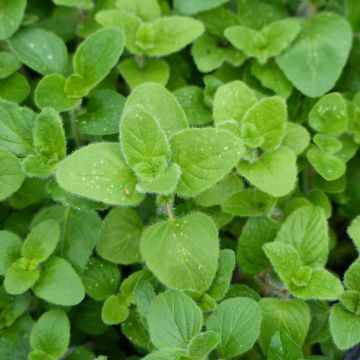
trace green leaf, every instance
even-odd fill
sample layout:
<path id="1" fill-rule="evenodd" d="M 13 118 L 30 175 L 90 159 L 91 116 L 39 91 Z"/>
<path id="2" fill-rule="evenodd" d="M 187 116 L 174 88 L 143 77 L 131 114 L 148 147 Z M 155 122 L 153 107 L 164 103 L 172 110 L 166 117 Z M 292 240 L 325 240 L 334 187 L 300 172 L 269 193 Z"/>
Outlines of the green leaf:
<path id="1" fill-rule="evenodd" d="M 141 84 L 147 82 L 152 82 L 157 83 L 161 85 L 165 85 L 168 81 L 170 73 L 170 69 L 168 64 L 164 60 L 151 58 L 146 60 L 144 64 L 140 64 L 133 58 L 124 60 L 118 67 L 120 73 L 130 87 L 132 89 Z"/>
<path id="2" fill-rule="evenodd" d="M 9 294 L 14 295 L 22 294 L 23 293 L 33 286 L 38 279 L 40 274 L 39 270 L 36 264 L 23 258 L 21 258 L 13 263 L 8 269 L 5 276 L 4 285 L 5 289 Z"/>
<path id="3" fill-rule="evenodd" d="M 306 128 L 296 123 L 288 122 L 286 128 L 284 136 L 282 141 L 282 145 L 287 147 L 293 151 L 295 155 L 301 154 L 308 146 L 310 142 L 310 134 Z"/>
<path id="4" fill-rule="evenodd" d="M 207 292 L 211 297 L 218 301 L 224 298 L 229 288 L 232 278 L 233 272 L 235 268 L 235 255 L 233 251 L 229 249 L 222 249 L 219 254 L 218 267 L 215 277 L 211 286 Z"/>
<path id="5" fill-rule="evenodd" d="M 55 358 L 42 351 L 38 350 L 33 350 L 29 355 L 29 360 L 54 360 Z"/>
<path id="6" fill-rule="evenodd" d="M 240 161 L 237 167 L 240 174 L 246 178 L 249 182 L 263 191 L 273 196 L 278 197 L 286 195 L 294 189 L 297 177 L 296 158 L 293 152 L 289 149 L 285 147 L 281 147 L 269 153 L 263 155 L 254 162 L 250 163 L 244 160 Z"/>
<path id="7" fill-rule="evenodd" d="M 57 305 L 70 306 L 79 304 L 83 299 L 85 295 L 85 290 L 80 278 L 69 263 L 65 260 L 58 257 L 54 257 L 45 263 L 41 271 L 41 275 L 33 289 L 36 296 L 44 300 Z"/>
<path id="8" fill-rule="evenodd" d="M 177 12 L 187 15 L 193 15 L 210 9 L 215 8 L 229 1 L 230 0 L 199 0 L 195 2 L 194 2 L 190 0 L 174 0 L 174 7 Z"/>
<path id="9" fill-rule="evenodd" d="M 11 49 L 21 62 L 33 70 L 43 75 L 54 73 L 58 73 L 62 74 L 66 71 L 67 65 L 67 49 L 62 39 L 53 33 L 39 28 L 34 28 L 32 27 L 23 29 L 15 34 L 9 41 Z"/>
<path id="10" fill-rule="evenodd" d="M 284 98 L 288 98 L 291 94 L 293 90 L 293 86 L 276 64 L 275 62 L 268 62 L 262 65 L 256 61 L 251 62 L 251 71 L 254 76 L 261 82 L 262 86 L 273 91 L 278 95 Z"/>
<path id="11" fill-rule="evenodd" d="M 19 106 L 15 103 L 0 99 L 0 132 L 2 136 L 0 139 L 0 146 L 16 155 L 25 155 L 33 151 L 32 144 L 32 131 L 35 115 L 32 111 L 27 108 Z"/>
<path id="12" fill-rule="evenodd" d="M 149 0 L 145 2 L 141 0 L 122 0 L 117 2 L 117 8 L 123 10 L 132 14 L 140 18 L 144 21 L 148 21 L 150 22 L 155 20 L 161 17 L 161 9 L 159 3 L 155 0 Z"/>
<path id="13" fill-rule="evenodd" d="M 317 148 L 318 147 L 312 146 L 314 147 L 310 147 L 306 154 L 307 158 L 316 171 L 326 180 L 331 181 L 338 179 L 343 176 L 346 170 L 346 165 L 338 156 L 327 153 L 325 153 Z"/>
<path id="14" fill-rule="evenodd" d="M 116 143 L 94 143 L 78 150 L 73 153 L 59 164 L 57 170 L 57 180 L 60 186 L 72 193 L 109 204 L 118 205 L 136 205 L 142 200 L 143 196 L 135 190 L 137 180 L 132 170 L 128 168 L 121 155 L 120 146 Z"/>
<path id="15" fill-rule="evenodd" d="M 61 357 L 66 351 L 69 345 L 70 339 L 70 322 L 66 314 L 63 310 L 57 309 L 59 310 L 51 310 L 43 314 L 34 325 L 31 332 L 30 341 L 32 349 L 35 350 L 41 351 L 56 358 Z"/>
<path id="16" fill-rule="evenodd" d="M 184 111 L 188 120 L 190 125 L 195 126 L 200 126 L 208 124 L 212 122 L 212 116 L 211 109 L 205 104 L 204 99 L 204 93 L 201 88 L 196 86 L 190 85 L 191 86 L 186 86 L 176 89 L 173 94 L 174 94 Z"/>
<path id="17" fill-rule="evenodd" d="M 163 174 L 168 166 L 170 159 L 170 151 L 165 134 L 160 127 L 155 117 L 140 106 L 127 107 L 121 119 L 120 126 L 120 140 L 123 154 L 125 159 L 128 164 L 140 178 L 151 179 Z"/>
<path id="18" fill-rule="evenodd" d="M 219 68 L 224 62 L 228 62 L 234 66 L 239 66 L 243 64 L 246 58 L 246 56 L 240 51 L 236 49 L 232 46 L 228 42 L 210 35 L 204 34 L 195 41 L 192 48 L 191 52 L 197 67 L 201 72 L 209 72 Z"/>
<path id="19" fill-rule="evenodd" d="M 256 97 L 253 91 L 244 83 L 240 81 L 236 80 L 219 87 L 215 94 L 213 111 L 213 115 L 215 120 L 215 124 L 218 124 L 224 121 L 229 120 L 235 120 L 240 123 L 248 109 L 254 105 L 257 101 Z"/>
<path id="20" fill-rule="evenodd" d="M 220 344 L 217 346 L 219 352 L 223 358 L 231 358 L 239 356 L 252 348 L 260 333 L 261 314 L 259 305 L 254 300 L 246 298 L 232 298 L 224 301 L 219 305 L 206 321 L 206 329 L 218 333 L 221 338 Z"/>
<path id="21" fill-rule="evenodd" d="M 121 274 L 119 268 L 115 265 L 101 259 L 95 257 L 90 259 L 84 271 L 81 275 L 82 280 L 87 294 L 92 298 L 97 301 L 103 301 L 115 293 L 119 285 L 120 279 Z"/>
<path id="22" fill-rule="evenodd" d="M 270 344 L 269 348 L 267 352 L 267 360 L 296 360 L 303 359 L 303 355 L 299 345 L 295 343 L 289 335 L 285 332 L 277 332 L 273 337 Z"/>
<path id="23" fill-rule="evenodd" d="M 258 31 L 245 26 L 233 26 L 226 29 L 224 33 L 225 37 L 237 48 L 250 57 L 256 57 L 260 63 L 265 63 L 269 57 L 273 57 L 278 55 L 292 43 L 302 28 L 298 19 L 293 18 L 289 18 L 274 22 L 270 24 Z"/>
<path id="24" fill-rule="evenodd" d="M 347 105 L 344 98 L 340 93 L 334 92 L 326 95 L 320 98 L 312 108 L 309 114 L 309 125 L 315 130 L 322 133 L 330 135 L 340 135 L 346 130 L 347 124 Z"/>
<path id="25" fill-rule="evenodd" d="M 353 241 L 359 253 L 360 249 L 360 216 L 357 216 L 357 217 L 353 219 L 350 225 L 347 229 L 347 232 L 350 237 Z"/>
<path id="26" fill-rule="evenodd" d="M 197 335 L 191 342 L 189 349 L 189 355 L 191 359 L 198 360 L 202 360 L 206 359 L 209 353 L 217 346 L 220 341 L 220 336 L 216 333 L 212 331 L 207 331 Z"/>
<path id="27" fill-rule="evenodd" d="M 137 309 L 142 316 L 146 316 L 147 317 L 151 303 L 156 295 L 156 294 L 152 285 L 148 282 L 139 282 L 135 288 L 135 294 L 134 292 L 135 301 L 137 308 Z"/>
<path id="28" fill-rule="evenodd" d="M 135 88 L 127 99 L 125 104 L 124 113 L 131 107 L 134 105 L 142 105 L 150 114 L 156 118 L 161 128 L 166 134 L 168 137 L 179 131 L 188 128 L 188 123 L 184 111 L 174 96 L 162 85 L 153 83 L 144 83 Z"/>
<path id="29" fill-rule="evenodd" d="M 39 263 L 43 262 L 52 254 L 56 247 L 60 238 L 60 228 L 58 222 L 51 220 L 45 220 L 38 225 L 34 227 L 28 235 L 23 244 L 22 249 L 22 256 L 29 260 Z"/>
<path id="30" fill-rule="evenodd" d="M 348 289 L 354 290 L 356 291 L 360 291 L 360 258 L 357 258 L 350 266 L 345 273 L 344 279 L 344 283 Z"/>
<path id="31" fill-rule="evenodd" d="M 95 86 L 107 75 L 118 60 L 123 51 L 124 41 L 122 32 L 116 28 L 105 28 L 97 31 L 85 39 L 77 49 L 73 58 L 73 66 L 75 73 L 79 77 L 75 84 L 80 80 L 80 89 L 79 94 L 77 88 L 72 88 L 71 77 L 66 81 L 65 88 L 66 94 L 71 97 L 79 97 L 81 91 L 86 91 Z"/>
<path id="32" fill-rule="evenodd" d="M 21 255 L 22 240 L 16 235 L 11 232 L 2 230 L 0 232 L 0 275 L 3 276 L 7 273 L 6 272 L 13 262 L 15 262 Z"/>
<path id="33" fill-rule="evenodd" d="M 53 0 L 54 4 L 64 6 L 75 7 L 81 9 L 91 9 L 94 5 L 93 1 L 91 0 Z"/>
<path id="34" fill-rule="evenodd" d="M 352 33 L 351 28 L 347 21 L 342 17 L 334 13 L 322 12 L 308 19 L 304 22 L 302 30 L 300 34 L 290 47 L 285 50 L 276 60 L 277 63 L 286 76 L 300 92 L 310 97 L 318 97 L 332 89 L 340 75 L 347 60 L 352 43 Z"/>
<path id="35" fill-rule="evenodd" d="M 24 0 L 16 0 L 12 1 L 4 1 L 1 5 L 1 11 L 2 15 L 0 21 L 0 40 L 5 40 L 9 38 L 13 35 L 20 25 L 23 17 L 27 2 Z"/>
<path id="36" fill-rule="evenodd" d="M 209 288 L 217 270 L 219 251 L 218 235 L 216 226 L 210 218 L 200 213 L 194 213 L 180 219 L 166 221 L 160 222 L 147 228 L 143 233 L 140 245 L 141 253 L 148 267 L 162 283 L 171 288 L 195 290 L 201 292 Z M 163 261 L 159 261 L 159 257 L 163 257 L 163 254 L 167 254 Z"/>
<path id="37" fill-rule="evenodd" d="M 147 318 L 151 341 L 158 349 L 167 348 L 177 348 L 186 350 L 192 339 L 196 337 L 199 333 L 203 324 L 203 318 L 201 310 L 191 298 L 180 291 L 172 290 L 168 290 L 155 297 L 150 306 Z"/>
<path id="38" fill-rule="evenodd" d="M 127 319 L 129 315 L 129 311 L 128 306 L 124 300 L 124 299 L 119 296 L 111 295 L 105 300 L 102 310 L 101 317 L 103 322 L 107 325 L 115 325 L 119 324 Z"/>
<path id="39" fill-rule="evenodd" d="M 80 115 L 76 117 L 76 124 L 81 132 L 82 134 L 91 135 L 100 135 L 98 136 L 114 134 L 118 133 L 119 129 L 119 119 L 122 113 L 125 101 L 124 97 L 116 91 L 108 89 L 93 91 L 88 97 L 87 108 Z"/>
<path id="40" fill-rule="evenodd" d="M 266 256 L 263 250 L 263 245 L 270 242 L 274 239 L 279 228 L 279 226 L 277 222 L 267 217 L 255 217 L 247 220 L 242 230 L 237 247 L 236 255 L 237 263 L 242 271 L 250 275 L 254 275 L 263 271 L 268 263 Z"/>
<path id="41" fill-rule="evenodd" d="M 20 162 L 16 157 L 9 152 L 0 148 L 0 200 L 4 200 L 18 190 L 22 184 L 25 178 L 25 176 L 22 170 Z"/>
<path id="42" fill-rule="evenodd" d="M 0 79 L 4 79 L 10 76 L 20 69 L 21 65 L 20 61 L 19 61 L 13 53 L 6 51 L 0 51 Z"/>
<path id="43" fill-rule="evenodd" d="M 276 333 L 279 332 L 287 333 L 292 340 L 297 344 L 301 346 L 303 344 L 310 325 L 310 311 L 308 306 L 304 301 L 297 299 L 287 300 L 283 300 L 271 298 L 264 298 L 260 300 L 260 304 L 262 316 L 261 331 L 259 339 L 259 343 L 262 350 L 266 352 L 270 345 L 271 340 Z"/>
<path id="44" fill-rule="evenodd" d="M 226 130 L 211 128 L 205 128 L 203 129 L 191 129 L 185 130 L 174 135 L 170 140 L 172 156 L 173 161 L 180 165 L 182 173 L 177 189 L 177 195 L 184 197 L 192 197 L 197 195 L 206 190 L 226 176 L 239 160 L 243 150 L 243 146 L 237 137 L 230 132 Z"/>
<path id="45" fill-rule="evenodd" d="M 7 100 L 12 101 L 19 103 L 23 102 L 30 94 L 31 89 L 29 84 L 27 78 L 18 72 L 1 81 L 0 82 L 0 97 L 1 97 Z"/>
<path id="46" fill-rule="evenodd" d="M 286 219 L 276 237 L 275 241 L 290 245 L 297 251 L 303 264 L 313 267 L 324 266 L 326 263 L 329 250 L 328 227 L 326 218 L 324 212 L 321 208 L 313 206 L 303 206 L 292 212 Z"/>
<path id="47" fill-rule="evenodd" d="M 188 360 L 189 358 L 185 356 L 185 352 L 179 349 L 165 348 L 160 350 L 151 353 L 144 357 L 143 360 Z"/>
<path id="48" fill-rule="evenodd" d="M 72 109 L 79 105 L 81 100 L 79 99 L 72 99 L 66 96 L 64 88 L 65 87 L 66 79 L 60 74 L 53 73 L 45 76 L 40 80 L 36 87 L 34 96 L 36 104 L 40 109 L 47 107 L 53 107 L 56 111 L 61 112 L 67 111 Z"/>
<path id="49" fill-rule="evenodd" d="M 127 265 L 138 262 L 140 259 L 139 246 L 140 236 L 143 229 L 143 225 L 141 220 L 135 211 L 131 209 L 119 208 L 111 210 L 104 219 L 99 241 L 96 250 L 101 257 L 116 264 L 120 264 Z"/>
<path id="50" fill-rule="evenodd" d="M 265 193 L 254 188 L 248 188 L 236 193 L 226 200 L 222 206 L 222 210 L 230 214 L 238 216 L 252 216 L 265 215 L 270 214 L 271 211 L 276 202 L 276 199 Z"/>
<path id="51" fill-rule="evenodd" d="M 263 99 L 254 105 L 248 110 L 243 119 L 243 124 L 253 124 L 256 128 L 259 134 L 263 138 L 263 142 L 260 147 L 266 151 L 274 150 L 281 143 L 285 130 L 287 115 L 286 103 L 282 98 L 273 96 Z"/>
<path id="52" fill-rule="evenodd" d="M 360 316 L 346 310 L 344 306 L 340 304 L 337 304 L 332 307 L 330 315 L 330 329 L 332 336 L 334 342 L 339 349 L 344 350 L 348 349 L 360 342 L 360 334 L 358 330 L 360 325 Z"/>

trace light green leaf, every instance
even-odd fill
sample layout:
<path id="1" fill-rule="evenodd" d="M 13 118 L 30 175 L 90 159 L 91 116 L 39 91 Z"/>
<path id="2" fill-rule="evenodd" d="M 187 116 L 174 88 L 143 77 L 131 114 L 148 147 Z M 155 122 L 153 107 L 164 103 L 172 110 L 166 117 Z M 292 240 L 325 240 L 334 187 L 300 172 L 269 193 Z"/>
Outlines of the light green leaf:
<path id="1" fill-rule="evenodd" d="M 79 99 L 72 99 L 66 96 L 64 88 L 65 86 L 66 79 L 60 74 L 53 73 L 45 76 L 40 80 L 36 87 L 34 97 L 35 95 L 35 101 L 37 106 L 42 109 L 46 107 L 53 107 L 56 111 L 61 112 L 67 111 L 72 109 L 79 105 L 81 100 Z"/>
<path id="2" fill-rule="evenodd" d="M 217 229 L 212 220 L 208 217 L 200 213 L 194 213 L 180 219 L 165 221 L 158 223 L 147 228 L 143 233 L 141 240 L 141 253 L 145 261 L 149 268 L 162 283 L 171 288 L 195 290 L 201 292 L 209 288 L 214 278 L 218 265 L 219 247 Z M 163 257 L 163 261 L 159 261 L 159 257 Z M 164 259 L 163 254 L 168 254 Z"/>
<path id="3" fill-rule="evenodd" d="M 32 349 L 35 350 L 41 351 L 56 358 L 61 357 L 66 351 L 69 345 L 70 339 L 70 322 L 66 314 L 63 310 L 57 309 L 59 310 L 51 310 L 43 314 L 34 325 L 31 332 L 30 341 Z"/>
<path id="4" fill-rule="evenodd" d="M 40 274 L 39 270 L 34 263 L 23 258 L 21 258 L 13 263 L 8 269 L 5 276 L 4 285 L 6 292 L 12 295 L 17 295 L 23 293 L 33 286 L 38 279 Z"/>
<path id="5" fill-rule="evenodd" d="M 30 109 L 19 106 L 15 103 L 0 99 L 0 132 L 2 136 L 0 139 L 0 146 L 16 155 L 25 155 L 33 151 L 32 144 L 32 131 L 35 115 Z"/>
<path id="6" fill-rule="evenodd" d="M 345 100 L 340 93 L 335 92 L 333 93 L 327 94 L 318 100 L 312 108 L 309 114 L 309 125 L 315 130 L 322 133 L 330 135 L 340 135 L 346 130 L 347 124 L 347 105 Z"/>
<path id="7" fill-rule="evenodd" d="M 55 257 L 46 262 L 42 268 L 40 277 L 33 289 L 36 296 L 44 300 L 57 305 L 70 306 L 79 304 L 85 296 L 85 290 L 80 278 L 69 263 L 65 260 L 59 257 Z"/>
<path id="8" fill-rule="evenodd" d="M 296 123 L 288 122 L 286 128 L 284 136 L 282 141 L 282 145 L 287 147 L 293 151 L 295 155 L 299 155 L 306 149 L 310 142 L 310 134 L 306 128 Z"/>
<path id="9" fill-rule="evenodd" d="M 347 232 L 350 237 L 353 241 L 359 253 L 360 251 L 360 216 L 357 216 L 357 217 L 353 219 L 350 225 L 347 229 Z"/>
<path id="10" fill-rule="evenodd" d="M 23 102 L 30 94 L 31 90 L 29 83 L 26 77 L 19 72 L 18 72 L 0 81 L 0 97 L 1 97 L 7 100 L 12 101 L 19 103 Z"/>
<path id="11" fill-rule="evenodd" d="M 79 80 L 76 80 L 75 84 L 80 80 L 80 92 L 84 89 L 89 89 L 95 86 L 107 75 L 118 60 L 123 51 L 124 41 L 122 32 L 116 28 L 108 28 L 99 30 L 92 34 L 83 41 L 77 49 L 73 58 L 73 67 L 76 75 L 80 76 Z M 71 78 L 68 78 L 65 85 L 65 92 L 71 97 L 80 97 L 76 89 L 71 89 Z"/>
<path id="12" fill-rule="evenodd" d="M 110 295 L 103 304 L 101 316 L 103 322 L 107 325 L 115 325 L 119 324 L 127 319 L 129 315 L 129 309 L 127 304 L 121 296 Z"/>
<path id="13" fill-rule="evenodd" d="M 237 137 L 230 132 L 226 130 L 211 128 L 205 128 L 203 129 L 191 129 L 185 130 L 174 135 L 170 140 L 172 156 L 173 161 L 181 166 L 182 174 L 177 190 L 178 196 L 188 197 L 192 197 L 197 195 L 206 190 L 226 176 L 237 163 L 243 151 L 243 146 Z"/>
<path id="14" fill-rule="evenodd" d="M 318 147 L 313 146 L 309 148 L 306 154 L 307 158 L 316 171 L 327 181 L 332 181 L 338 179 L 343 176 L 346 170 L 346 165 L 338 156 L 323 152 Z"/>
<path id="15" fill-rule="evenodd" d="M 274 151 L 263 155 L 254 162 L 250 163 L 244 160 L 241 160 L 238 165 L 238 171 L 243 176 L 252 184 L 261 190 L 273 196 L 278 197 L 286 195 L 294 189 L 297 177 L 296 158 L 293 152 L 289 149 L 285 147 L 281 147 Z"/>
<path id="16" fill-rule="evenodd" d="M 299 20 L 293 18 L 289 18 L 274 22 L 270 24 L 258 31 L 245 26 L 233 26 L 226 29 L 224 33 L 225 37 L 238 49 L 244 51 L 245 54 L 251 57 L 256 57 L 260 63 L 265 63 L 267 59 L 278 55 L 291 44 L 298 34 L 301 28 Z"/>
<path id="17" fill-rule="evenodd" d="M 360 291 L 360 258 L 357 258 L 350 266 L 345 273 L 344 279 L 344 283 L 348 289 L 354 290 L 356 291 Z"/>
<path id="18" fill-rule="evenodd" d="M 177 348 L 186 350 L 192 339 L 198 335 L 203 324 L 203 318 L 201 310 L 191 298 L 180 291 L 172 290 L 168 290 L 155 297 L 150 306 L 147 318 L 151 341 L 158 349 L 167 348 Z"/>
<path id="19" fill-rule="evenodd" d="M 226 200 L 222 206 L 222 210 L 230 214 L 238 216 L 242 216 L 246 217 L 251 216 L 265 215 L 270 214 L 271 211 L 276 202 L 275 198 L 255 188 L 248 188 L 236 193 Z"/>
<path id="20" fill-rule="evenodd" d="M 135 191 L 137 180 L 133 172 L 127 166 L 121 155 L 120 146 L 116 143 L 94 143 L 74 152 L 59 164 L 57 170 L 57 180 L 60 186 L 72 193 L 109 204 L 118 205 L 136 205 L 142 200 L 143 195 Z"/>
<path id="21" fill-rule="evenodd" d="M 185 352 L 179 349 L 165 348 L 160 350 L 151 352 L 151 353 L 144 357 L 143 360 L 190 360 L 188 359 L 190 358 L 186 357 Z"/>
<path id="22" fill-rule="evenodd" d="M 11 195 L 19 189 L 25 179 L 25 175 L 22 170 L 20 162 L 14 155 L 7 151 L 0 148 L 0 200 L 3 200 Z"/>
<path id="23" fill-rule="evenodd" d="M 1 230 L 0 233 L 0 275 L 3 276 L 7 273 L 6 272 L 13 262 L 14 263 L 21 255 L 22 240 L 16 235 L 9 231 Z"/>
<path id="24" fill-rule="evenodd" d="M 218 68 L 225 62 L 227 62 L 234 66 L 239 66 L 243 64 L 246 58 L 246 56 L 240 51 L 236 49 L 232 46 L 228 42 L 210 35 L 206 34 L 198 38 L 194 43 L 191 52 L 197 67 L 201 72 L 209 72 L 214 70 Z"/>
<path id="25" fill-rule="evenodd" d="M 60 238 L 60 228 L 58 222 L 51 220 L 45 220 L 38 225 L 34 227 L 28 235 L 23 244 L 22 249 L 22 256 L 29 260 L 39 263 L 43 262 L 52 254 L 56 247 Z"/>
<path id="26" fill-rule="evenodd" d="M 215 277 L 211 286 L 207 292 L 211 297 L 218 301 L 224 298 L 229 288 L 232 278 L 233 272 L 235 268 L 235 255 L 233 251 L 229 249 L 221 249 L 219 255 L 219 262 L 217 271 Z"/>
<path id="27" fill-rule="evenodd" d="M 262 315 L 261 331 L 259 341 L 260 346 L 263 351 L 266 352 L 271 342 L 272 337 L 278 332 L 283 332 L 288 334 L 296 344 L 301 345 L 303 344 L 310 325 L 310 311 L 308 305 L 303 301 L 298 299 L 286 300 L 271 298 L 264 298 L 260 300 L 260 304 Z"/>
<path id="28" fill-rule="evenodd" d="M 92 298 L 97 301 L 104 301 L 110 296 L 114 294 L 118 288 L 120 280 L 121 274 L 119 268 L 115 265 L 103 260 L 95 257 L 90 259 L 84 271 L 81 275 L 82 280 L 87 294 Z"/>
<path id="29" fill-rule="evenodd" d="M 9 41 L 11 49 L 20 61 L 33 70 L 43 75 L 54 73 L 63 73 L 66 71 L 67 63 L 67 49 L 62 39 L 53 33 L 39 28 L 31 27 L 23 29 L 15 34 Z"/>
<path id="30" fill-rule="evenodd" d="M 213 331 L 219 334 L 221 338 L 220 343 L 217 348 L 223 358 L 232 358 L 240 355 L 252 348 L 260 333 L 261 314 L 259 305 L 254 300 L 246 298 L 232 298 L 224 301 L 219 305 L 206 321 L 206 326 L 207 330 Z"/>
<path id="31" fill-rule="evenodd" d="M 219 87 L 215 94 L 214 102 L 213 115 L 215 120 L 215 124 L 218 124 L 224 121 L 229 120 L 235 120 L 240 123 L 242 120 L 247 110 L 257 102 L 256 97 L 254 92 L 244 83 L 238 80 L 235 80 Z"/>
<path id="32" fill-rule="evenodd" d="M 300 257 L 302 263 L 311 267 L 324 266 L 326 263 L 329 250 L 328 227 L 326 218 L 324 212 L 321 208 L 313 206 L 303 206 L 292 212 L 286 219 L 276 237 L 275 241 L 284 243 L 289 245 L 296 249 Z"/>
<path id="33" fill-rule="evenodd" d="M 238 265 L 242 271 L 250 275 L 254 275 L 259 273 L 264 270 L 268 262 L 265 254 L 263 250 L 263 245 L 270 242 L 274 239 L 279 228 L 279 226 L 277 222 L 267 217 L 255 217 L 247 220 L 247 221 L 242 230 L 239 240 L 236 253 Z"/>
<path id="34" fill-rule="evenodd" d="M 169 78 L 170 73 L 170 69 L 168 64 L 164 60 L 160 59 L 147 59 L 144 64 L 139 64 L 136 60 L 131 58 L 132 59 L 127 59 L 120 64 L 118 68 L 120 73 L 127 83 L 132 89 L 141 84 L 147 82 L 152 82 L 157 83 L 161 85 L 166 85 Z"/>
<path id="35" fill-rule="evenodd" d="M 335 304 L 331 310 L 330 317 L 330 329 L 332 336 L 334 342 L 339 349 L 344 350 L 348 349 L 360 342 L 360 334 L 358 330 L 360 326 L 360 316 L 350 312 L 341 304 Z"/>
<path id="36" fill-rule="evenodd" d="M 150 22 L 155 20 L 161 17 L 161 9 L 157 0 L 148 0 L 145 2 L 142 0 L 117 0 L 116 4 L 119 9 L 130 13 L 140 18 L 144 21 L 148 21 Z"/>
<path id="37" fill-rule="evenodd" d="M 115 91 L 110 89 L 104 89 L 102 90 L 93 91 L 88 97 L 88 101 L 86 110 L 76 117 L 76 123 L 81 133 L 89 135 L 98 135 L 100 136 L 114 134 L 118 133 L 119 129 L 119 119 L 122 113 L 125 101 L 125 99 L 122 95 Z"/>
<path id="38" fill-rule="evenodd" d="M 204 25 L 199 21 L 189 17 L 175 16 L 170 16 L 168 17 L 163 17 L 151 23 L 152 27 L 153 38 L 151 43 L 148 48 L 144 49 L 144 51 L 147 55 L 154 56 L 165 56 L 180 50 L 192 42 L 204 32 Z M 139 31 L 136 35 L 139 36 Z"/>
<path id="39" fill-rule="evenodd" d="M 26 0 L 14 0 L 12 1 L 3 1 L 1 5 L 1 9 L 0 11 L 2 14 L 0 21 L 0 40 L 5 40 L 9 38 L 13 35 L 20 25 L 23 17 L 27 2 Z"/>
<path id="40" fill-rule="evenodd" d="M 351 28 L 347 21 L 341 16 L 333 13 L 322 12 L 306 20 L 303 25 L 301 33 L 291 46 L 284 51 L 276 60 L 277 64 L 297 89 L 307 96 L 312 97 L 318 97 L 329 91 L 335 84 L 340 75 L 347 60 L 352 43 L 352 33 Z"/>
<path id="41" fill-rule="evenodd" d="M 243 119 L 243 124 L 253 124 L 256 128 L 259 134 L 263 138 L 263 142 L 260 147 L 266 151 L 274 150 L 280 144 L 285 131 L 285 129 L 287 118 L 287 110 L 285 101 L 282 98 L 274 96 L 263 99 L 251 107 L 246 113 Z"/>
<path id="42" fill-rule="evenodd" d="M 174 94 L 184 111 L 188 120 L 190 125 L 195 126 L 200 126 L 208 124 L 213 122 L 211 110 L 204 102 L 204 93 L 202 89 L 198 86 L 190 85 L 191 86 L 186 86 L 176 89 L 173 94 Z"/>
<path id="43" fill-rule="evenodd" d="M 128 265 L 140 261 L 139 244 L 140 235 L 143 229 L 143 225 L 140 218 L 133 209 L 117 208 L 111 210 L 107 215 L 104 220 L 100 235 L 100 239 L 96 249 L 97 253 L 103 258 L 116 264 L 121 264 Z"/>
<path id="44" fill-rule="evenodd" d="M 198 360 L 202 360 L 206 359 L 209 353 L 217 346 L 220 341 L 220 336 L 216 333 L 212 331 L 207 331 L 197 335 L 191 342 L 189 349 L 189 355 L 191 359 Z"/>
<path id="45" fill-rule="evenodd" d="M 135 88 L 127 99 L 125 104 L 124 113 L 131 107 L 134 105 L 142 105 L 151 115 L 155 117 L 163 131 L 169 136 L 181 130 L 188 128 L 188 123 L 184 111 L 174 96 L 162 85 L 154 83 L 144 83 Z"/>
<path id="46" fill-rule="evenodd" d="M 139 282 L 135 288 L 134 296 L 138 312 L 143 316 L 147 317 L 151 303 L 152 302 L 156 295 L 155 291 L 153 287 L 150 283 L 151 282 Z"/>
<path id="47" fill-rule="evenodd" d="M 170 151 L 165 134 L 160 127 L 154 116 L 153 116 L 141 106 L 127 107 L 121 119 L 120 126 L 120 140 L 123 154 L 125 159 L 128 164 L 140 178 L 151 179 L 163 174 L 168 166 L 170 159 Z"/>
<path id="48" fill-rule="evenodd" d="M 94 7 L 94 2 L 91 0 L 53 0 L 54 4 L 62 6 L 75 7 L 80 9 L 84 9 L 88 10 Z"/>
<path id="49" fill-rule="evenodd" d="M 273 337 L 267 352 L 267 360 L 296 360 L 303 359 L 303 354 L 301 350 L 299 345 L 295 343 L 289 335 L 285 332 L 277 332 Z"/>
<path id="50" fill-rule="evenodd" d="M 230 0 L 198 0 L 195 2 L 191 0 L 174 0 L 174 9 L 180 13 L 188 15 L 193 15 L 210 9 L 215 8 L 229 1 Z"/>

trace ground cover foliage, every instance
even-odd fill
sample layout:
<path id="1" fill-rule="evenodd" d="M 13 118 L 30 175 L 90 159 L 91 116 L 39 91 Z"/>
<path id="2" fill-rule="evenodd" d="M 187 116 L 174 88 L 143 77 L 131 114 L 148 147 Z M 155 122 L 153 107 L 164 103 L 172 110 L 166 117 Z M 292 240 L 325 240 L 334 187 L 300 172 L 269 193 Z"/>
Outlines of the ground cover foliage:
<path id="1" fill-rule="evenodd" d="M 0 360 L 89 360 L 93 359 L 202 360 L 208 359 L 341 360 L 360 340 L 360 163 L 358 152 L 360 141 L 360 6 L 357 0 L 30 0 L 0 0 L 0 299 Z"/>

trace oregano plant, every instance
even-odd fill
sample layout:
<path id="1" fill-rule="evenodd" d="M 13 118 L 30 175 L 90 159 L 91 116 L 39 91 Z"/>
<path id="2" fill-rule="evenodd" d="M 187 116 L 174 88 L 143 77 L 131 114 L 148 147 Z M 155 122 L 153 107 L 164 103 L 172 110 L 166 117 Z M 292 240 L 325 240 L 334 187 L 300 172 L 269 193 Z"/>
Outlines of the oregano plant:
<path id="1" fill-rule="evenodd" d="M 360 66 L 360 1 L 356 0 L 33 0 L 0 0 L 0 360 L 231 360 L 344 360 L 360 358 Z"/>

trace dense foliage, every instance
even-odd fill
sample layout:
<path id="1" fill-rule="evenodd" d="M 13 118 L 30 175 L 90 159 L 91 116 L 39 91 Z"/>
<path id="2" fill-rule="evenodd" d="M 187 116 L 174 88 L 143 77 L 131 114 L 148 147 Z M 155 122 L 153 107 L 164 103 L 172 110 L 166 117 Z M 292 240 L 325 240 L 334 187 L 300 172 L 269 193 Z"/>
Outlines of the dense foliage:
<path id="1" fill-rule="evenodd" d="M 354 0 L 0 0 L 0 241 L 0 360 L 81 360 L 102 359 L 193 360 L 238 359 L 261 360 L 342 360 L 348 350 L 360 343 L 360 159 L 357 154 L 360 144 L 360 3 Z"/>

